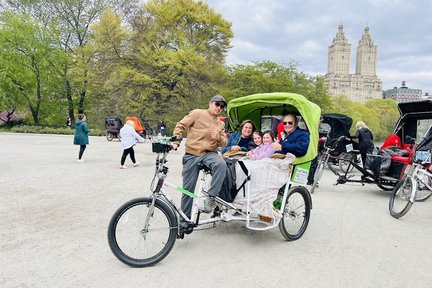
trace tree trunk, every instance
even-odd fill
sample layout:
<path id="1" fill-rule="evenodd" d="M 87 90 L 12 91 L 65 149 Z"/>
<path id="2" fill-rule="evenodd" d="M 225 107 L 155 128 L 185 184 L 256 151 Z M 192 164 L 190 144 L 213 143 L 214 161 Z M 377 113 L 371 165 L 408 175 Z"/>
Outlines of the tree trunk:
<path id="1" fill-rule="evenodd" d="M 88 80 L 87 78 L 88 76 L 88 71 L 86 68 L 84 71 L 83 83 L 83 87 L 80 93 L 79 102 L 79 109 L 80 109 L 84 110 L 84 106 L 86 97 L 86 92 Z"/>

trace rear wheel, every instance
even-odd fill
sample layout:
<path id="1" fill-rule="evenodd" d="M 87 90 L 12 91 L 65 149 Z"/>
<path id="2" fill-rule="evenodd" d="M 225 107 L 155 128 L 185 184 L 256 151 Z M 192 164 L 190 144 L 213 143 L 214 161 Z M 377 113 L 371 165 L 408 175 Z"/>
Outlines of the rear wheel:
<path id="1" fill-rule="evenodd" d="M 106 137 L 108 141 L 112 141 L 114 137 L 114 135 L 112 133 L 108 132 L 106 133 Z"/>
<path id="2" fill-rule="evenodd" d="M 408 177 L 398 183 L 394 188 L 393 193 L 390 198 L 389 205 L 389 211 L 392 216 L 397 219 L 405 215 L 409 210 L 413 204 L 410 200 L 411 196 L 414 191 L 412 179 Z"/>
<path id="3" fill-rule="evenodd" d="M 172 209 L 165 202 L 157 199 L 154 206 L 154 211 L 149 215 L 149 209 L 151 208 L 152 198 L 139 198 L 130 201 L 121 206 L 114 214 L 110 222 L 108 230 L 108 241 L 113 254 L 122 262 L 133 267 L 146 267 L 158 263 L 168 255 L 175 243 L 178 229 L 176 216 Z M 144 228 L 144 223 L 148 215 L 150 216 L 148 227 Z"/>
<path id="4" fill-rule="evenodd" d="M 279 223 L 279 229 L 282 235 L 285 239 L 289 241 L 293 241 L 298 239 L 302 237 L 307 228 L 310 216 L 311 204 L 310 198 L 307 189 L 301 186 L 297 186 L 290 189 L 288 193 L 287 199 L 282 213 L 283 214 L 282 218 Z"/>

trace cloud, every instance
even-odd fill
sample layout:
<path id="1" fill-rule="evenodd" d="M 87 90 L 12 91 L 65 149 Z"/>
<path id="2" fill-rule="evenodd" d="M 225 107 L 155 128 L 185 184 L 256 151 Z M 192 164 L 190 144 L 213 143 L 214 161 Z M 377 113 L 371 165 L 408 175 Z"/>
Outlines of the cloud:
<path id="1" fill-rule="evenodd" d="M 246 64 L 264 60 L 268 60 L 284 63 L 294 60 L 304 72 L 314 75 L 318 73 L 325 74 L 327 69 L 327 59 L 328 47 L 337 33 L 339 24 L 343 24 L 346 37 L 352 45 L 352 71 L 355 66 L 355 56 L 358 42 L 361 38 L 365 26 L 369 26 L 371 35 L 378 48 L 378 57 L 377 74 L 382 79 L 384 89 L 389 89 L 405 80 L 413 87 L 432 93 L 432 83 L 430 75 L 432 35 L 429 30 L 432 25 L 432 6 L 429 0 L 414 0 L 410 1 L 394 0 L 353 0 L 348 2 L 340 0 L 327 1 L 311 0 L 273 0 L 269 1 L 259 0 L 207 0 L 208 5 L 219 13 L 227 20 L 231 22 L 234 33 L 233 48 L 229 51 L 227 62 L 231 64 Z"/>

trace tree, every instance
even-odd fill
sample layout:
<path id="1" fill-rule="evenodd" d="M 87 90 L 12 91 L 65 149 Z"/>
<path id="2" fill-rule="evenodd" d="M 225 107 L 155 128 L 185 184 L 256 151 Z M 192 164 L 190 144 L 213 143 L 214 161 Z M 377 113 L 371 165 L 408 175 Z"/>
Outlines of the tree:
<path id="1" fill-rule="evenodd" d="M 121 78 L 124 86 L 128 88 L 126 95 L 128 99 L 127 106 L 123 109 L 150 119 L 154 124 L 159 119 L 167 117 L 177 118 L 187 110 L 202 105 L 208 100 L 208 96 L 212 93 L 216 78 L 223 69 L 224 58 L 230 46 L 230 41 L 232 37 L 231 24 L 224 20 L 220 15 L 209 8 L 207 4 L 190 0 L 150 0 L 131 19 L 130 25 L 132 32 L 122 67 L 117 71 Z"/>
<path id="2" fill-rule="evenodd" d="M 248 65 L 236 65 L 227 67 L 227 80 L 224 84 L 223 94 L 229 95 L 228 99 L 231 99 L 257 93 L 284 92 L 289 92 L 301 94 L 313 102 L 317 104 L 323 109 L 329 109 L 331 101 L 326 92 L 323 79 L 320 77 L 312 77 L 298 70 L 296 63 L 281 64 L 270 61 L 263 61 Z"/>
<path id="3" fill-rule="evenodd" d="M 54 31 L 40 25 L 39 22 L 24 14 L 17 15 L 7 12 L 1 15 L 0 41 L 1 59 L 0 68 L 2 81 L 1 88 L 3 97 L 8 99 L 8 105 L 12 108 L 17 108 L 25 103 L 31 113 L 34 122 L 37 126 L 40 121 L 40 111 L 44 100 L 54 87 L 49 85 L 54 79 L 53 70 L 59 60 L 63 58 L 60 51 L 56 45 L 58 37 Z"/>

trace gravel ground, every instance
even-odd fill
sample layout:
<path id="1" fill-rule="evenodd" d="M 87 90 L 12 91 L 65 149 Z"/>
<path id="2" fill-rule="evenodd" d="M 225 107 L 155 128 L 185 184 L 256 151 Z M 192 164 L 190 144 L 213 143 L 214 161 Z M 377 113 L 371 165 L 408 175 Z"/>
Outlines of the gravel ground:
<path id="1" fill-rule="evenodd" d="M 432 202 L 416 203 L 406 216 L 398 220 L 392 218 L 388 211 L 389 192 L 384 192 L 374 185 L 334 185 L 336 177 L 329 171 L 325 171 L 324 178 L 313 198 L 313 209 L 308 229 L 300 241 L 286 242 L 277 229 L 262 232 L 247 230 L 242 223 L 221 223 L 214 229 L 197 231 L 177 242 L 168 257 L 153 267 L 136 269 L 124 265 L 113 256 L 107 242 L 106 232 L 111 215 L 121 204 L 133 198 L 148 195 L 150 182 L 153 174 L 154 157 L 150 143 L 138 144 L 135 149 L 137 158 L 141 166 L 134 168 L 127 162 L 129 169 L 119 170 L 119 163 L 122 150 L 119 141 L 108 142 L 104 137 L 90 137 L 90 144 L 85 152 L 82 163 L 75 163 L 79 147 L 72 145 L 73 136 L 0 133 L 0 240 L 0 287 L 280 287 L 430 287 L 432 280 L 429 270 L 432 265 L 432 226 L 428 224 L 432 217 Z M 181 164 L 182 150 L 169 154 L 170 182 L 181 183 Z M 178 192 L 172 192 L 175 199 L 179 198 Z"/>

